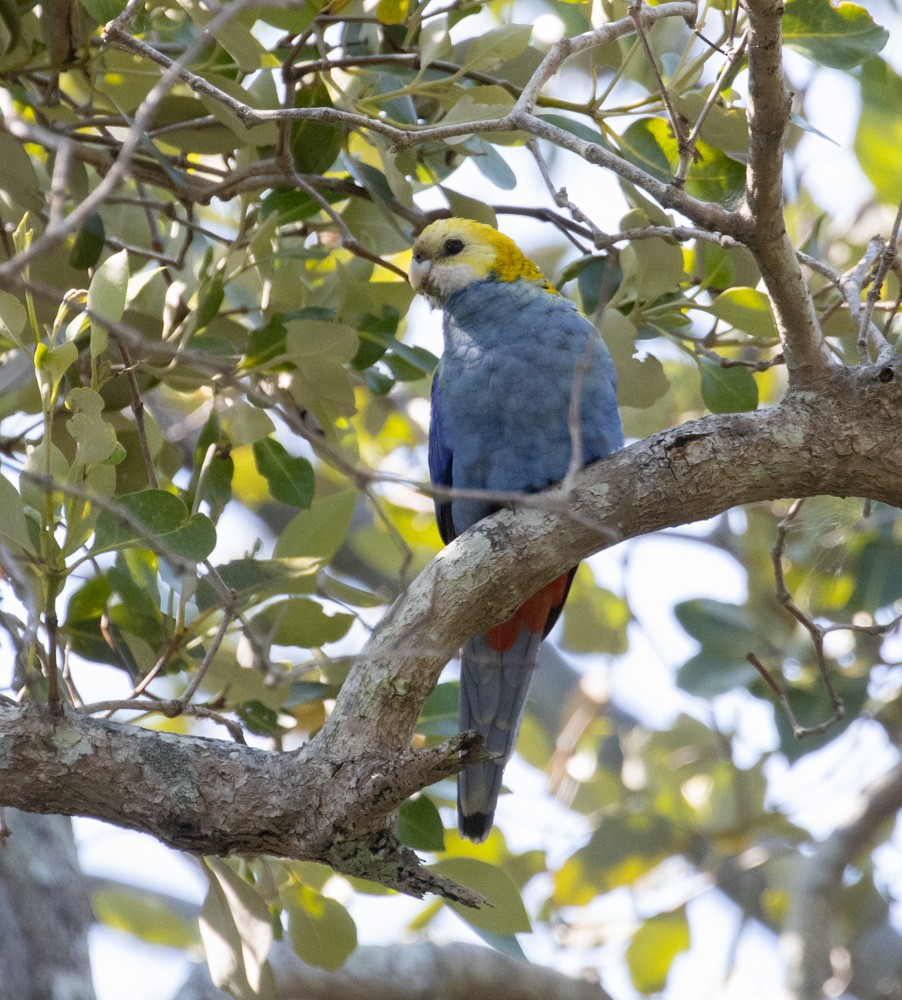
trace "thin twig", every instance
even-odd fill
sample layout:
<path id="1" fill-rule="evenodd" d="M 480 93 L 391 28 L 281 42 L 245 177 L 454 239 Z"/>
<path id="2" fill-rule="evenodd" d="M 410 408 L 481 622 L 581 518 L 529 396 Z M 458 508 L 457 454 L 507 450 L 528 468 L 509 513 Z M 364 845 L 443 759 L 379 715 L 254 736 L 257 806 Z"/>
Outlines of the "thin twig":
<path id="1" fill-rule="evenodd" d="M 709 93 L 707 100 L 686 140 L 687 155 L 681 153 L 679 167 L 676 176 L 677 182 L 684 183 L 696 144 L 706 120 L 718 98 L 723 84 L 744 56 L 748 38 L 747 30 L 742 36 L 737 47 L 725 53 L 728 57 Z"/>
<path id="2" fill-rule="evenodd" d="M 682 185 L 689 164 L 696 154 L 694 144 L 688 141 L 685 132 L 683 119 L 673 106 L 668 89 L 659 70 L 655 56 L 648 39 L 643 22 L 645 11 L 643 0 L 637 0 L 627 10 L 634 23 L 637 36 L 643 48 L 656 80 L 668 117 L 672 134 L 676 141 L 680 159 L 679 168 L 674 180 L 675 184 Z"/>
<path id="3" fill-rule="evenodd" d="M 875 305 L 880 297 L 885 279 L 897 259 L 900 224 L 902 224 L 902 199 L 900 201 L 890 236 L 883 246 L 877 262 L 877 267 L 874 274 L 861 319 L 858 337 L 859 356 L 863 353 L 867 359 L 867 346 L 870 342 L 877 355 L 878 363 L 887 363 L 896 353 L 885 337 L 871 321 Z"/>
<path id="4" fill-rule="evenodd" d="M 794 501 L 778 525 L 776 539 L 772 551 L 772 563 L 774 568 L 776 597 L 779 602 L 808 632 L 811 638 L 819 671 L 830 701 L 832 712 L 830 717 L 817 725 L 809 727 L 802 726 L 791 711 L 785 691 L 768 672 L 753 653 L 747 654 L 747 659 L 758 671 L 778 697 L 789 719 L 795 736 L 800 739 L 812 735 L 822 733 L 844 718 L 845 711 L 843 703 L 836 693 L 830 677 L 830 671 L 824 651 L 824 638 L 826 630 L 801 610 L 794 601 L 785 581 L 783 558 L 788 531 L 804 505 L 805 497 Z"/>
<path id="5" fill-rule="evenodd" d="M 129 383 L 131 394 L 131 407 L 135 422 L 136 431 L 142 456 L 144 462 L 149 488 L 158 489 L 159 485 L 154 464 L 147 437 L 144 416 L 145 405 L 137 381 L 133 364 L 127 346 L 114 331 L 110 336 L 115 342 L 123 360 L 124 372 Z"/>

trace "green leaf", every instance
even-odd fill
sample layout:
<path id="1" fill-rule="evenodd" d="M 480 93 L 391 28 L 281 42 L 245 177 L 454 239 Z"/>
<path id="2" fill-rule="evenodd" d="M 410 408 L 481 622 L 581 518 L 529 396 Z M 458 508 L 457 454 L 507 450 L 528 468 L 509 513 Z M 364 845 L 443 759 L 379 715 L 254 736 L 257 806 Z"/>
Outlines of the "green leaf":
<path id="1" fill-rule="evenodd" d="M 663 239 L 652 238 L 636 241 L 627 245 L 620 254 L 620 264 L 623 274 L 623 286 L 640 302 L 653 303 L 662 296 L 673 292 L 678 286 L 683 274 L 683 255 L 681 247 Z"/>
<path id="2" fill-rule="evenodd" d="M 78 359 L 78 349 L 74 342 L 65 341 L 57 347 L 50 349 L 43 343 L 38 344 L 34 354 L 36 370 L 40 373 L 45 373 L 50 376 L 49 385 L 54 392 L 68 369 Z M 42 385 L 47 386 L 47 382 L 42 379 Z"/>
<path id="3" fill-rule="evenodd" d="M 503 190 L 513 190 L 517 184 L 517 177 L 513 170 L 492 145 L 478 137 L 474 137 L 468 144 L 468 149 L 472 150 L 471 159 L 482 175 L 497 187 Z"/>
<path id="4" fill-rule="evenodd" d="M 481 894 L 489 905 L 478 910 L 451 902 L 447 903 L 465 922 L 478 929 L 505 936 L 531 930 L 530 920 L 514 882 L 504 870 L 486 862 L 469 857 L 451 857 L 429 867 L 432 872 L 466 886 Z"/>
<path id="5" fill-rule="evenodd" d="M 91 16 L 98 24 L 103 25 L 113 20 L 122 13 L 126 5 L 122 0 L 81 0 L 82 4 Z"/>
<path id="6" fill-rule="evenodd" d="M 298 120 L 292 125 L 291 150 L 295 167 L 299 173 L 319 175 L 325 173 L 333 164 L 341 151 L 344 133 L 337 127 L 319 122 L 307 120 Z M 314 85 L 299 88 L 295 96 L 295 108 L 332 108 L 333 104 L 325 85 L 318 76 Z"/>
<path id="7" fill-rule="evenodd" d="M 376 9 L 376 15 L 378 19 L 382 24 L 391 25 L 403 24 L 407 17 L 408 11 L 408 0 L 379 0 Z"/>
<path id="8" fill-rule="evenodd" d="M 279 725 L 277 711 L 265 705 L 261 701 L 254 699 L 240 704 L 235 708 L 235 712 L 246 729 L 258 736 L 278 737 L 284 732 L 283 727 Z"/>
<path id="9" fill-rule="evenodd" d="M 761 649 L 761 628 L 744 607 L 704 598 L 681 602 L 674 607 L 674 614 L 684 629 L 701 644 L 701 649 L 678 670 L 677 681 L 679 686 L 697 697 L 710 698 L 740 687 L 747 687 L 758 678 L 757 672 L 746 659 L 748 653 Z"/>
<path id="10" fill-rule="evenodd" d="M 87 304 L 88 312 L 104 320 L 115 323 L 121 320 L 125 309 L 129 277 L 128 252 L 124 250 L 113 255 L 97 268 L 88 289 Z M 107 340 L 107 328 L 100 323 L 95 323 L 92 318 L 91 347 L 92 360 L 106 350 Z"/>
<path id="11" fill-rule="evenodd" d="M 284 900 L 289 919 L 289 932 L 292 944 L 298 957 L 308 964 L 332 971 L 338 970 L 357 947 L 357 931 L 355 922 L 344 906 L 334 899 L 322 895 L 308 886 L 301 886 L 294 897 Z"/>
<path id="12" fill-rule="evenodd" d="M 225 292 L 222 274 L 218 272 L 199 288 L 195 330 L 200 330 L 204 328 L 215 318 L 224 299 Z"/>
<path id="13" fill-rule="evenodd" d="M 427 699 L 421 710 L 416 726 L 416 731 L 425 735 L 448 738 L 457 734 L 459 730 L 459 683 L 455 681 L 438 684 Z"/>
<path id="14" fill-rule="evenodd" d="M 345 490 L 320 499 L 314 498 L 309 510 L 302 510 L 286 527 L 277 541 L 274 550 L 275 557 L 317 556 L 326 561 L 331 560 L 343 542 L 348 531 L 357 497 L 356 490 Z"/>
<path id="15" fill-rule="evenodd" d="M 641 362 L 635 356 L 635 326 L 616 309 L 608 308 L 603 313 L 600 326 L 604 340 L 612 356 L 618 375 L 617 397 L 619 405 L 627 407 L 646 408 L 651 406 L 669 390 L 669 382 L 660 361 L 650 354 Z"/>
<path id="16" fill-rule="evenodd" d="M 104 249 L 105 231 L 103 219 L 97 211 L 92 211 L 85 220 L 79 230 L 70 253 L 69 262 L 72 267 L 81 270 L 86 270 L 96 265 Z"/>
<path id="17" fill-rule="evenodd" d="M 417 850 L 430 851 L 444 851 L 444 827 L 437 808 L 426 795 L 422 794 L 415 798 L 405 801 L 400 808 L 396 828 L 397 836 L 401 842 Z"/>
<path id="18" fill-rule="evenodd" d="M 123 458 L 114 427 L 100 416 L 104 407 L 103 397 L 87 387 L 76 387 L 70 391 L 66 399 L 66 408 L 72 411 L 72 415 L 67 422 L 66 429 L 78 444 L 74 464 L 84 466 L 102 463 Z M 71 348 L 75 349 L 75 345 L 70 343 Z"/>
<path id="19" fill-rule="evenodd" d="M 28 552 L 34 552 L 34 547 L 28 532 L 27 527 L 23 501 L 15 487 L 5 476 L 0 475 L 0 540 L 6 545 L 12 545 L 23 549 Z"/>
<path id="20" fill-rule="evenodd" d="M 223 430 L 233 445 L 238 446 L 253 443 L 265 438 L 275 430 L 275 425 L 265 410 L 242 399 L 238 399 L 220 414 L 220 422 Z"/>
<path id="21" fill-rule="evenodd" d="M 44 211 L 46 206 L 32 161 L 22 144 L 11 133 L 0 131 L 0 162 L 3 168 L 0 172 L 0 189 L 6 192 L 20 213 L 24 210 L 40 213 Z"/>
<path id="22" fill-rule="evenodd" d="M 283 645 L 297 646 L 305 648 L 316 648 L 324 644 L 337 641 L 345 635 L 356 619 L 352 614 L 343 613 L 327 616 L 318 602 L 304 598 L 281 600 L 269 605 L 254 618 L 254 626 L 259 633 L 271 635 L 274 642 Z"/>
<path id="23" fill-rule="evenodd" d="M 890 33 L 875 23 L 865 8 L 850 2 L 842 2 L 835 6 L 827 0 L 787 0 L 783 17 L 783 37 L 786 45 L 797 50 L 820 65 L 847 70 L 854 68 L 883 49 Z"/>
<path id="24" fill-rule="evenodd" d="M 120 496 L 116 502 L 129 517 L 129 521 L 120 520 L 104 509 L 98 517 L 92 554 L 130 547 L 153 549 L 156 538 L 187 561 L 199 562 L 209 556 L 216 544 L 216 530 L 209 518 L 202 514 L 191 514 L 181 499 L 163 490 L 146 490 Z M 137 522 L 144 530 L 139 530 L 131 521 Z"/>
<path id="25" fill-rule="evenodd" d="M 198 934 L 193 920 L 187 921 L 172 910 L 161 897 L 137 887 L 105 885 L 91 894 L 91 905 L 97 920 L 106 926 L 132 935 L 149 944 L 162 945 L 182 950 L 195 947 L 198 943 Z"/>
<path id="26" fill-rule="evenodd" d="M 854 148 L 859 164 L 883 201 L 896 206 L 900 199 L 899 151 L 902 146 L 902 79 L 882 60 L 873 57 L 864 64 L 861 74 L 861 110 Z"/>
<path id="27" fill-rule="evenodd" d="M 279 442 L 272 438 L 266 438 L 253 443 L 253 450 L 255 462 L 258 471 L 267 481 L 271 495 L 278 501 L 300 508 L 309 508 L 312 501 L 314 489 L 314 474 L 312 466 L 306 458 L 291 456 Z"/>
<path id="28" fill-rule="evenodd" d="M 229 862 L 216 858 L 204 858 L 209 880 L 209 889 L 200 915 L 200 931 L 211 977 L 216 986 L 225 989 L 237 1000 L 258 1000 L 264 986 L 269 987 L 269 972 L 267 958 L 273 939 L 273 925 L 266 902 L 257 890 L 238 875 Z"/>
<path id="29" fill-rule="evenodd" d="M 768 297 L 764 292 L 748 287 L 732 287 L 717 296 L 710 308 L 712 313 L 735 328 L 742 331 L 759 340 L 770 342 L 779 339 Z"/>
<path id="30" fill-rule="evenodd" d="M 0 291 L 0 335 L 20 347 L 24 347 L 22 335 L 26 323 L 27 317 L 25 308 L 17 297 L 5 291 Z"/>
<path id="31" fill-rule="evenodd" d="M 19 8 L 15 0 L 0 0 L 0 21 L 4 27 L 6 38 L 0 31 L 0 57 L 16 47 L 21 37 L 21 24 Z"/>
<path id="32" fill-rule="evenodd" d="M 506 61 L 514 59 L 528 46 L 532 33 L 532 25 L 522 24 L 508 24 L 489 30 L 462 44 L 463 52 L 461 65 L 468 71 L 487 71 Z"/>
<path id="33" fill-rule="evenodd" d="M 690 164 L 686 178 L 686 191 L 702 200 L 730 204 L 738 200 L 745 191 L 745 165 L 728 157 L 720 150 L 699 139 L 696 143 L 697 156 Z M 665 183 L 671 182 L 679 164 L 679 149 L 666 120 L 658 118 L 639 119 L 628 127 L 620 138 L 621 149 L 624 157 Z"/>
<path id="34" fill-rule="evenodd" d="M 581 570 L 578 574 L 564 609 L 564 629 L 562 643 L 568 649 L 576 653 L 606 652 L 619 654 L 626 653 L 628 646 L 626 629 L 631 617 L 629 607 L 624 599 L 610 591 L 596 585 L 590 571 L 588 580 L 578 582 Z"/>
<path id="35" fill-rule="evenodd" d="M 605 814 L 602 824 L 593 834 L 588 844 L 570 857 L 558 871 L 555 877 L 554 899 L 561 905 L 586 905 L 603 892 L 623 886 L 630 885 L 680 848 L 677 833 L 666 818 L 649 812 L 623 812 Z"/>
<path id="36" fill-rule="evenodd" d="M 646 995 L 659 992 L 664 989 L 672 963 L 677 954 L 688 949 L 690 945 L 690 936 L 688 923 L 684 908 L 668 913 L 662 914 L 645 921 L 636 933 L 626 951 L 626 960 L 634 986 L 641 993 Z"/>
<path id="37" fill-rule="evenodd" d="M 860 611 L 873 612 L 878 609 L 890 606 L 902 596 L 902 545 L 886 537 L 878 537 L 865 543 L 860 552 L 855 570 L 855 588 L 848 601 L 847 610 L 854 613 Z"/>
<path id="38" fill-rule="evenodd" d="M 712 413 L 726 413 L 752 411 L 757 408 L 759 399 L 757 383 L 748 368 L 741 366 L 724 367 L 717 362 L 702 358 L 699 363 L 701 382 L 701 393 L 704 403 Z"/>
<path id="39" fill-rule="evenodd" d="M 497 225 L 497 217 L 492 207 L 482 201 L 460 193 L 444 185 L 439 185 L 440 190 L 447 200 L 450 209 L 455 217 L 472 219 L 496 227 Z"/>

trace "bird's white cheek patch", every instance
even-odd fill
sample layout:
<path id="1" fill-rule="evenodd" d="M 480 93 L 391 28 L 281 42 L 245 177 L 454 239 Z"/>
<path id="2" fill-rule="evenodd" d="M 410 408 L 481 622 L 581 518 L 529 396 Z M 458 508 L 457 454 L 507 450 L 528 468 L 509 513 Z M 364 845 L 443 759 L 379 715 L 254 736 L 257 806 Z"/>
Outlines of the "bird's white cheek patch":
<path id="1" fill-rule="evenodd" d="M 475 268 L 468 264 L 462 262 L 452 263 L 448 262 L 434 265 L 429 278 L 429 282 L 431 289 L 440 299 L 445 300 L 451 295 L 483 277 Z"/>

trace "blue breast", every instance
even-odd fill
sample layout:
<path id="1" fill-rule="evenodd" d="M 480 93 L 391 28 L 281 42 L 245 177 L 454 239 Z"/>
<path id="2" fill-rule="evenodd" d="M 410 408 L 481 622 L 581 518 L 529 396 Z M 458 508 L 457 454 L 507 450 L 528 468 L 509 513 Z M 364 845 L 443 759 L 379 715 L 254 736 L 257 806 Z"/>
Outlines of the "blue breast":
<path id="1" fill-rule="evenodd" d="M 623 446 L 623 435 L 616 403 L 616 376 L 610 356 L 596 329 L 567 299 L 545 292 L 529 281 L 499 282 L 491 280 L 475 283 L 452 296 L 446 304 L 444 328 L 445 350 L 436 376 L 443 443 L 451 457 L 451 485 L 458 488 L 484 489 L 504 493 L 537 491 L 565 477 L 573 452 L 569 416 L 574 389 L 578 391 L 582 460 L 584 464 L 606 456 Z M 498 508 L 497 502 L 455 501 L 452 506 L 453 526 L 457 534 Z"/>

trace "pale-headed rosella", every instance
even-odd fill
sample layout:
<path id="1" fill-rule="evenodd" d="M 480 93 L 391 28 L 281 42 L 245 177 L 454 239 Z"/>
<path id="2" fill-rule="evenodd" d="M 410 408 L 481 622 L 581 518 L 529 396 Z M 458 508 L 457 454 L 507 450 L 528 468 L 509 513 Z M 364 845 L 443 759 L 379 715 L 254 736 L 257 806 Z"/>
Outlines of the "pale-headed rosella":
<path id="1" fill-rule="evenodd" d="M 582 465 L 601 459 L 622 447 L 623 437 L 616 401 L 616 377 L 611 358 L 596 328 L 568 299 L 558 294 L 511 239 L 487 225 L 456 217 L 431 223 L 415 242 L 409 277 L 414 288 L 444 312 L 444 350 L 433 382 L 428 464 L 433 484 L 454 490 L 482 490 L 498 495 L 486 499 L 437 497 L 435 508 L 440 534 L 446 544 L 477 522 L 505 506 L 505 496 L 534 493 L 564 479 L 570 467 L 575 437 Z M 558 619 L 575 573 L 574 567 L 537 591 L 509 619 L 466 641 L 461 657 L 460 722 L 462 730 L 477 730 L 496 758 L 465 769 L 458 778 L 458 821 L 461 834 L 480 843 L 491 829 L 504 767 L 513 750 L 539 645 Z M 575 392 L 579 435 L 574 434 L 570 407 Z"/>

